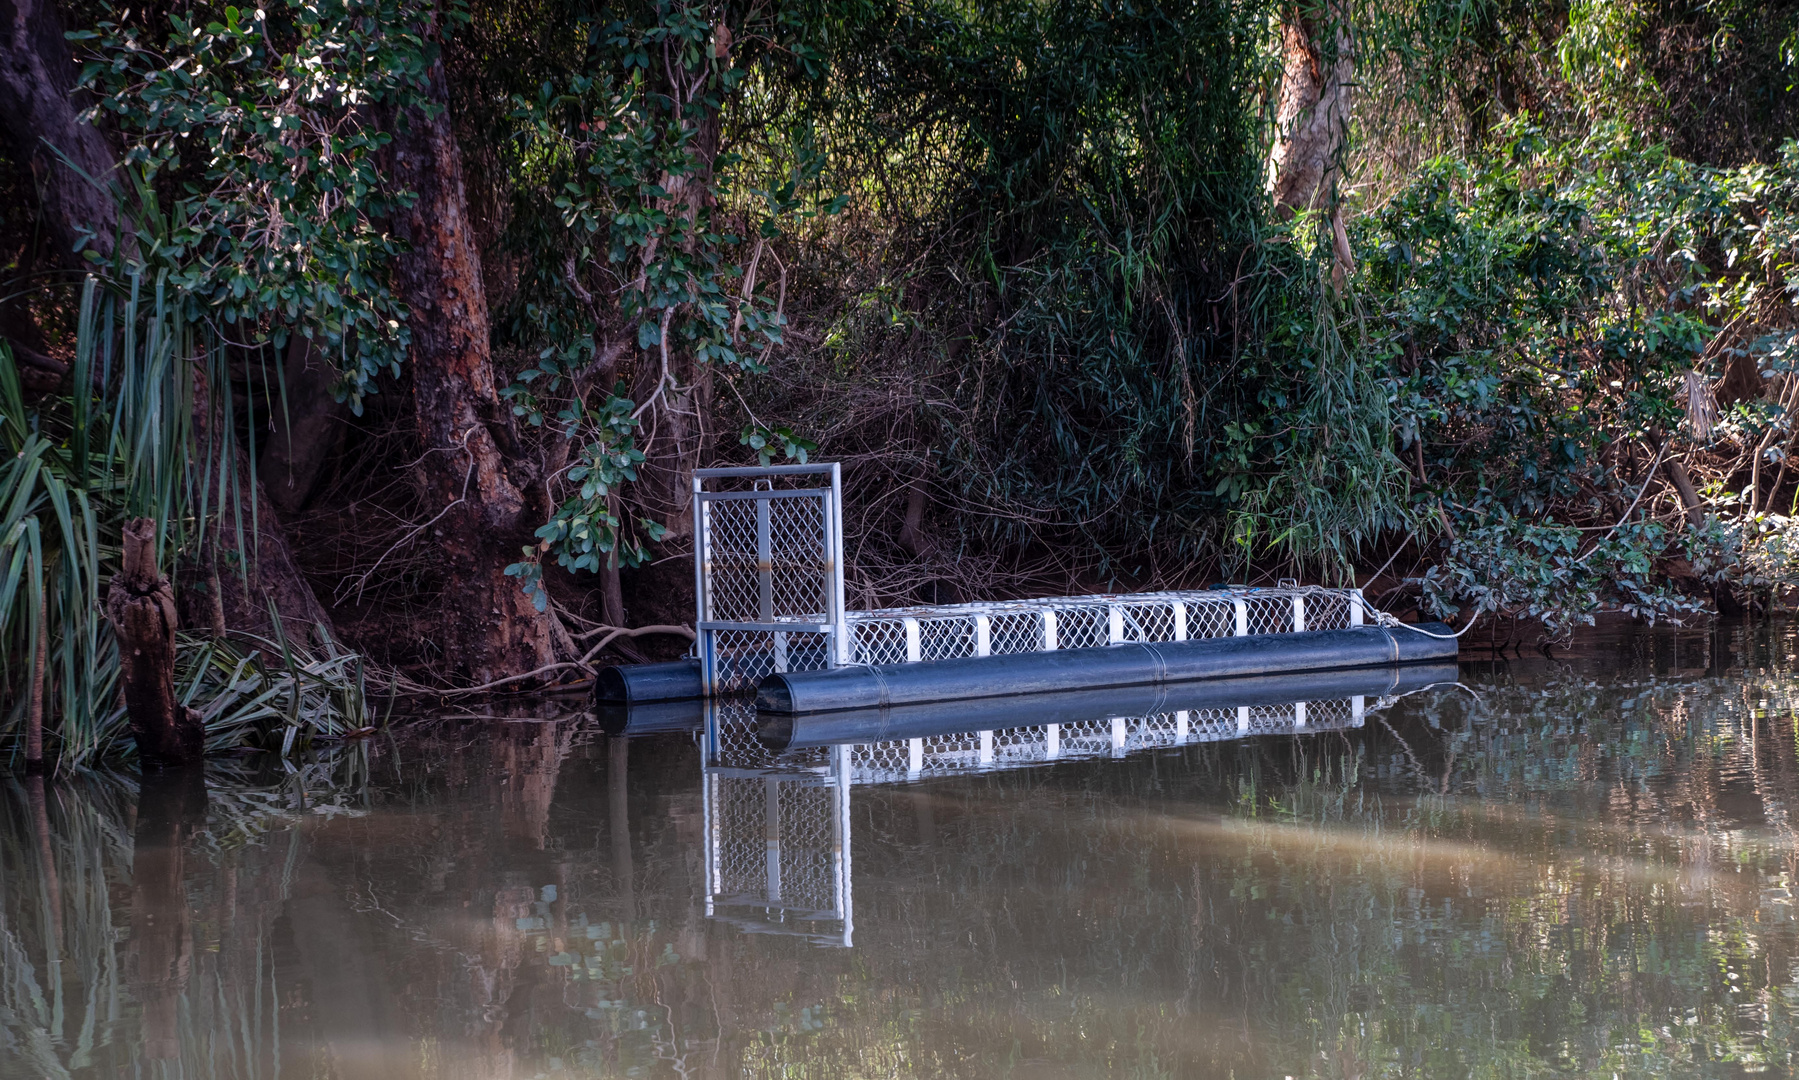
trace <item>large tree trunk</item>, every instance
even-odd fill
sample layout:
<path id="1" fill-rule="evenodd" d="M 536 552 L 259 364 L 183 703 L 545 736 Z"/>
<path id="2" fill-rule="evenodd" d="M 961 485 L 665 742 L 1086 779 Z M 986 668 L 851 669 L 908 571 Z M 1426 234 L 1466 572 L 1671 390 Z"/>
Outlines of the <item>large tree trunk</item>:
<path id="1" fill-rule="evenodd" d="M 283 634 L 291 640 L 314 643 L 318 626 L 330 632 L 332 619 L 298 569 L 276 509 L 276 504 L 252 467 L 245 447 L 234 439 L 231 450 L 234 479 L 220 494 L 218 483 L 218 463 L 206 456 L 217 453 L 220 440 L 208 430 L 222 421 L 211 405 L 211 391 L 202 373 L 196 372 L 194 460 L 206 462 L 207 485 L 216 514 L 206 525 L 205 539 L 192 572 L 181 573 L 181 616 L 190 627 L 205 627 L 216 635 L 232 630 L 273 637 L 271 605 L 281 621 Z"/>
<path id="2" fill-rule="evenodd" d="M 418 196 L 412 206 L 395 217 L 396 232 L 410 247 L 395 263 L 398 290 L 411 308 L 412 362 L 416 423 L 425 454 L 417 472 L 438 544 L 443 588 L 434 634 L 453 670 L 477 683 L 531 671 L 553 660 L 549 618 L 536 610 L 516 579 L 504 575 L 505 566 L 519 559 L 521 547 L 535 542 L 522 491 L 529 476 L 513 476 L 501 448 L 516 448 L 510 413 L 498 397 L 490 354 L 489 319 L 476 240 L 468 218 L 459 149 L 451 126 L 442 60 L 432 64 L 429 87 L 438 108 L 433 116 L 416 107 L 395 118 L 391 181 Z"/>
<path id="3" fill-rule="evenodd" d="M 63 266 L 74 268 L 83 263 L 75 248 L 90 231 L 93 235 L 87 247 L 106 258 L 113 253 L 119 222 L 114 199 L 71 167 L 70 163 L 99 183 L 111 183 L 116 157 L 99 132 L 79 119 L 71 97 L 78 69 L 54 0 L 0 0 L 0 119 L 14 159 L 29 166 L 37 186 L 41 209 L 38 217 Z"/>
<path id="4" fill-rule="evenodd" d="M 283 366 L 283 404 L 274 411 L 269 439 L 262 450 L 258 467 L 259 477 L 276 509 L 289 517 L 302 511 L 316 488 L 326 462 L 341 442 L 342 421 L 347 409 L 333 397 L 332 388 L 335 372 L 309 339 L 296 331 L 290 337 Z"/>
<path id="5" fill-rule="evenodd" d="M 1292 0 L 1281 9 L 1282 78 L 1277 107 L 1275 140 L 1271 152 L 1272 194 L 1276 215 L 1284 220 L 1303 210 L 1318 209 L 1329 215 L 1338 278 L 1353 266 L 1336 186 L 1350 118 L 1354 70 L 1352 37 L 1343 0 Z"/>

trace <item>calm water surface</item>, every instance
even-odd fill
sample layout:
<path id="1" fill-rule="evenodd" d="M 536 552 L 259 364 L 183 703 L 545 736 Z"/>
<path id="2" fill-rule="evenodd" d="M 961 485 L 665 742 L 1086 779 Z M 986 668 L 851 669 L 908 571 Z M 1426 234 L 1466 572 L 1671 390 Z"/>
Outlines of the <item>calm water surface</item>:
<path id="1" fill-rule="evenodd" d="M 1785 626 L 1594 634 L 1567 660 L 1463 664 L 1462 681 L 1352 713 L 1314 705 L 1309 732 L 1143 748 L 1138 729 L 1067 725 L 1057 763 L 1000 769 L 1020 741 L 1000 733 L 980 770 L 978 741 L 926 741 L 917 760 L 815 751 L 807 772 L 768 772 L 753 755 L 708 771 L 692 733 L 607 737 L 590 721 L 441 721 L 425 733 L 340 751 L 290 775 L 214 766 L 199 784 L 108 776 L 5 782 L 0 804 L 0 1074 L 9 1077 L 459 1078 L 631 1076 L 1441 1077 L 1789 1075 L 1799 1034 L 1799 924 L 1794 915 L 1799 762 L 1794 636 Z"/>

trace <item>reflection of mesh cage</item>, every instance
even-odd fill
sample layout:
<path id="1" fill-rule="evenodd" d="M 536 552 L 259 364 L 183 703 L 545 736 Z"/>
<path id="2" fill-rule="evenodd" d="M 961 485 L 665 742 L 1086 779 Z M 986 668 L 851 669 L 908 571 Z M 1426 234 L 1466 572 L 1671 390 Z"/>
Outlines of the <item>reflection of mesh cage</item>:
<path id="1" fill-rule="evenodd" d="M 1351 698 L 1316 702 L 1186 711 L 987 731 L 975 731 L 850 745 L 850 774 L 855 783 L 883 783 L 1031 765 L 1060 760 L 1123 755 L 1141 750 L 1236 738 L 1248 735 L 1288 734 L 1359 727 L 1362 722 L 1363 701 Z"/>
<path id="2" fill-rule="evenodd" d="M 851 931 L 848 832 L 848 753 L 841 749 L 823 752 L 824 764 L 814 768 L 764 769 L 708 766 L 704 779 L 707 914 L 723 917 L 750 931 L 796 934 L 832 944 L 849 944 Z M 726 729 L 744 724 L 743 715 L 713 716 L 713 745 L 745 750 L 743 739 L 727 737 Z"/>
<path id="3" fill-rule="evenodd" d="M 854 612 L 847 612 L 852 663 L 887 664 L 1060 649 L 1089 648 L 1124 642 L 1163 642 L 1235 635 L 1346 628 L 1361 623 L 1361 601 L 1355 590 L 1282 588 L 1190 591 L 1113 596 L 1087 596 Z"/>

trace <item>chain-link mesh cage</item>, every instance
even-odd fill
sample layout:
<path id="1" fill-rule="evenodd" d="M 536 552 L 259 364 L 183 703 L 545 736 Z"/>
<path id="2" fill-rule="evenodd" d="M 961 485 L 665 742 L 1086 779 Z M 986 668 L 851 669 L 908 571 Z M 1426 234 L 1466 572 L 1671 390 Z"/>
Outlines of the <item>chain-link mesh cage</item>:
<path id="1" fill-rule="evenodd" d="M 1227 636 L 1346 628 L 1361 624 L 1362 601 L 1356 589 L 1293 588 L 1225 589 L 1112 596 L 1103 595 L 847 612 L 851 663 L 890 664 L 1063 649 L 1095 648 L 1123 642 L 1164 642 Z"/>
<path id="2" fill-rule="evenodd" d="M 1216 637 L 1344 628 L 1361 624 L 1362 601 L 1358 590 L 1293 586 L 1080 596 L 850 612 L 843 609 L 840 479 L 836 465 L 697 470 L 695 477 L 696 578 L 698 647 L 707 693 L 752 689 L 770 673 L 825 668 L 840 663 L 891 664 Z"/>
<path id="3" fill-rule="evenodd" d="M 769 673 L 826 668 L 837 662 L 843 625 L 840 484 L 836 465 L 770 467 L 763 469 L 703 469 L 695 473 L 697 632 L 703 679 L 709 694 L 753 688 Z"/>

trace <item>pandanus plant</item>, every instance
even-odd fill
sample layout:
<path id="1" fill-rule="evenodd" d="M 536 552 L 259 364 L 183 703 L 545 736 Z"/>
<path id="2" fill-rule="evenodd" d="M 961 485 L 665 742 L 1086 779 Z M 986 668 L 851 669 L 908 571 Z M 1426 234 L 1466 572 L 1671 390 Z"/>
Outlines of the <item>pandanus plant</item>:
<path id="1" fill-rule="evenodd" d="M 206 394 L 205 386 L 229 387 L 224 348 L 197 348 L 194 327 L 179 316 L 165 280 L 148 287 L 135 275 L 116 292 L 90 277 L 83 288 L 68 384 L 52 394 L 26 395 L 10 350 L 0 342 L 0 644 L 0 758 L 32 769 L 52 759 L 67 769 L 134 752 L 119 692 L 120 652 L 104 611 L 107 587 L 121 568 L 121 537 L 127 521 L 146 518 L 154 529 L 156 566 L 169 574 L 181 552 L 199 548 L 208 529 L 256 530 L 254 492 L 240 493 L 230 393 Z M 208 751 L 248 743 L 290 753 L 317 735 L 336 736 L 366 724 L 360 661 L 325 638 L 319 656 L 285 639 L 278 628 L 274 641 L 240 634 L 231 639 L 181 637 L 176 650 L 179 704 L 196 709 L 206 727 Z M 196 416 L 196 408 L 216 410 L 215 417 Z"/>

